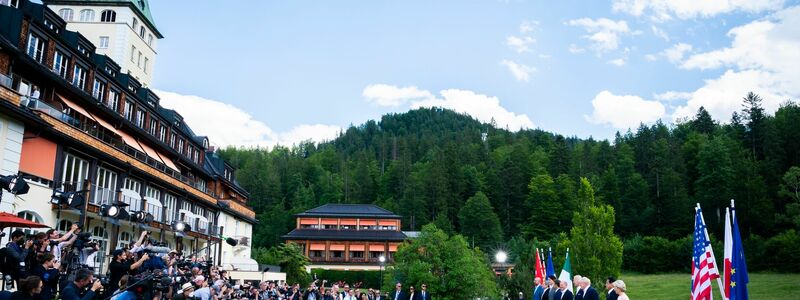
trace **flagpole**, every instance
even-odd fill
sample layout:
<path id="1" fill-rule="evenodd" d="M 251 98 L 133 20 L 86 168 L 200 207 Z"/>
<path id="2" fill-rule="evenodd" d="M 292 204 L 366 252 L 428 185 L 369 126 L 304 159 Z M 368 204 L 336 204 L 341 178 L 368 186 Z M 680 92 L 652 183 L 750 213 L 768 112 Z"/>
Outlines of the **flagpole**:
<path id="1" fill-rule="evenodd" d="M 715 267 L 717 270 L 718 275 L 716 279 L 721 293 L 722 297 L 725 298 L 724 288 L 721 277 L 722 277 L 719 273 L 718 263 L 716 259 L 716 257 L 713 251 L 713 247 L 708 247 L 710 248 L 711 256 L 714 257 Z M 705 226 L 704 227 L 704 232 L 706 240 L 710 242 L 711 244 L 711 241 L 707 230 L 707 226 Z M 702 221 L 704 225 L 706 224 L 703 214 L 701 212 L 700 216 Z M 696 203 L 696 211 L 701 209 L 699 203 Z"/>

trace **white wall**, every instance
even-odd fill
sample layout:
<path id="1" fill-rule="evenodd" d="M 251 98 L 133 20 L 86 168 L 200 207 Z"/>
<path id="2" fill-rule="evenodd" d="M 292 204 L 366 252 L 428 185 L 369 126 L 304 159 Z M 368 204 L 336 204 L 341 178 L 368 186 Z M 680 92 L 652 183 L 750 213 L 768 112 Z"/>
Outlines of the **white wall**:
<path id="1" fill-rule="evenodd" d="M 150 28 L 128 7 L 112 6 L 86 6 L 64 5 L 50 5 L 49 8 L 57 13 L 61 8 L 71 8 L 73 12 L 73 20 L 66 25 L 68 30 L 79 32 L 92 42 L 95 46 L 99 46 L 100 36 L 106 36 L 110 38 L 108 48 L 98 48 L 96 52 L 110 56 L 120 66 L 123 73 L 129 72 L 145 86 L 150 86 L 157 54 L 157 47 L 158 39 Z M 149 58 L 147 72 L 144 72 L 144 68 L 137 65 L 136 61 L 131 62 L 131 46 L 137 47 L 134 55 L 138 61 L 138 52 L 142 52 L 143 57 Z M 101 23 L 101 11 L 109 9 L 116 11 L 116 23 Z M 95 11 L 94 22 L 80 22 L 80 11 L 84 9 L 91 9 Z M 139 36 L 139 27 L 145 25 L 146 30 L 144 39 Z M 133 17 L 138 20 L 137 28 L 131 28 Z M 151 45 L 147 44 L 148 34 L 153 34 L 153 40 Z"/>

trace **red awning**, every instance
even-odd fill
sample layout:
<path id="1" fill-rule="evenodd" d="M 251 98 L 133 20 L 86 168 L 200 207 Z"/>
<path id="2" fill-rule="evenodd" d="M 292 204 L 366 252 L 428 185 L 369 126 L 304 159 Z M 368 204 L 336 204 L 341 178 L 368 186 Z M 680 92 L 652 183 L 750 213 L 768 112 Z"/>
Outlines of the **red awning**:
<path id="1" fill-rule="evenodd" d="M 342 225 L 355 226 L 357 222 L 356 220 L 352 219 L 344 219 L 340 220 L 340 225 Z"/>
<path id="2" fill-rule="evenodd" d="M 339 222 L 335 219 L 322 219 L 321 222 L 322 225 L 337 225 L 338 223 Z"/>
<path id="3" fill-rule="evenodd" d="M 385 251 L 385 246 L 383 245 L 370 245 L 369 248 L 371 252 L 381 252 Z"/>
<path id="4" fill-rule="evenodd" d="M 40 177 L 49 180 L 53 180 L 57 148 L 57 144 L 41 136 L 24 137 L 23 139 L 19 167 L 20 171 Z"/>
<path id="5" fill-rule="evenodd" d="M 395 221 L 379 221 L 379 225 L 382 226 L 397 226 L 397 222 Z"/>
<path id="6" fill-rule="evenodd" d="M 25 228 L 50 228 L 48 226 L 21 218 L 15 215 L 3 212 L 0 212 L 0 228 L 14 227 Z"/>
<path id="7" fill-rule="evenodd" d="M 392 252 L 396 252 L 398 247 L 398 245 L 394 244 L 396 245 L 389 245 L 389 251 Z"/>
<path id="8" fill-rule="evenodd" d="M 325 244 L 311 244 L 310 246 L 310 250 L 313 251 L 324 251 L 325 249 Z"/>
<path id="9" fill-rule="evenodd" d="M 332 251 L 344 251 L 345 249 L 345 245 L 330 245 L 329 250 Z"/>
<path id="10" fill-rule="evenodd" d="M 363 244 L 351 244 L 349 247 L 350 251 L 364 251 L 365 247 Z"/>
<path id="11" fill-rule="evenodd" d="M 94 116 L 87 111 L 86 110 L 75 103 L 67 99 L 60 95 L 57 96 L 64 102 L 66 106 L 73 110 L 74 110 L 79 113 L 90 119 L 95 120 Z"/>
<path id="12" fill-rule="evenodd" d="M 359 224 L 361 225 L 359 226 L 375 226 L 377 225 L 377 221 L 375 220 L 360 220 Z"/>
<path id="13" fill-rule="evenodd" d="M 301 225 L 317 225 L 319 220 L 317 219 L 301 219 L 300 222 Z"/>
<path id="14" fill-rule="evenodd" d="M 126 133 L 122 131 L 118 131 L 118 133 L 122 138 L 123 142 L 127 145 L 139 151 L 144 153 L 145 152 L 136 140 L 136 139 Z"/>

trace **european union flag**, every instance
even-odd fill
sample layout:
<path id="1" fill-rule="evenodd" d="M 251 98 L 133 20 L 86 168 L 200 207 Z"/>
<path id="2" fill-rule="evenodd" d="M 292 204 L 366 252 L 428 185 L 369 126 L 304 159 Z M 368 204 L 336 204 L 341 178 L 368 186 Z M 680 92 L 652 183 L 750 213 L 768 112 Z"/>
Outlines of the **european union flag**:
<path id="1" fill-rule="evenodd" d="M 730 289 L 730 300 L 739 300 L 748 299 L 747 285 L 749 281 L 748 273 L 745 258 L 744 251 L 734 210 L 733 214 L 732 237 L 733 239 L 732 244 L 732 249 Z"/>
<path id="2" fill-rule="evenodd" d="M 552 249 L 550 248 L 548 252 L 548 258 L 546 272 L 546 276 L 549 277 L 552 275 L 553 276 L 555 276 L 554 268 L 553 264 L 552 255 Z"/>

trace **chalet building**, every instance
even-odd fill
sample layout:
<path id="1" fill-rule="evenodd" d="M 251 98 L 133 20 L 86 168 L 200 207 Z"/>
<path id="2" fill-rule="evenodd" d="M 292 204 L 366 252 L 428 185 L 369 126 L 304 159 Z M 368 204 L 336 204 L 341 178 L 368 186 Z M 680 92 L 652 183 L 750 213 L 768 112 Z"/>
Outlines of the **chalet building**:
<path id="1" fill-rule="evenodd" d="M 287 243 L 294 243 L 299 245 L 304 253 L 312 263 L 308 268 L 340 269 L 349 270 L 376 270 L 381 267 L 380 256 L 384 257 L 387 263 L 391 263 L 399 245 L 408 238 L 401 230 L 401 217 L 391 212 L 377 206 L 369 204 L 327 204 L 295 215 L 296 219 L 296 228 L 283 237 Z"/>
<path id="2" fill-rule="evenodd" d="M 108 264 L 107 255 L 114 249 L 134 242 L 143 229 L 153 232 L 151 237 L 188 254 L 202 249 L 201 254 L 237 268 L 254 270 L 258 267 L 250 257 L 249 242 L 256 219 L 253 211 L 247 204 L 249 194 L 235 180 L 233 168 L 215 154 L 206 137 L 196 135 L 178 112 L 160 106 L 159 97 L 147 87 L 155 58 L 155 40 L 162 37 L 156 28 L 146 0 L 128 1 L 102 0 L 66 1 L 44 0 L 44 5 L 25 0 L 0 0 L 0 175 L 22 175 L 31 187 L 28 193 L 16 196 L 3 192 L 0 211 L 9 212 L 65 231 L 80 218 L 79 211 L 52 204 L 50 200 L 54 193 L 82 191 L 88 205 L 84 230 L 91 233 L 104 249 L 95 262 Z M 138 223 L 112 220 L 100 214 L 101 205 L 125 202 L 129 212 L 143 211 L 152 216 L 152 222 Z M 175 233 L 170 227 L 178 221 L 190 224 L 191 230 L 185 234 Z M 240 242 L 236 247 L 218 243 L 220 236 L 237 238 Z"/>

